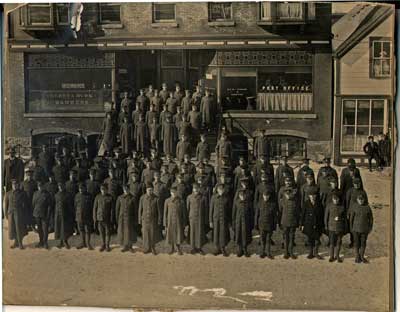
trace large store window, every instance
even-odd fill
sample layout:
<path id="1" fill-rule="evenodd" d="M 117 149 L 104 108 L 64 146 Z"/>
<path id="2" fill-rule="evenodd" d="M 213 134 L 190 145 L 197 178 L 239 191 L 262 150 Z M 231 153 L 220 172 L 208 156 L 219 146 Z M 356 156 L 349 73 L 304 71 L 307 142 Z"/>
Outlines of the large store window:
<path id="1" fill-rule="evenodd" d="M 296 66 L 278 67 L 274 67 L 267 67 L 260 70 L 258 74 L 258 87 L 259 85 L 257 104 L 257 109 L 263 111 L 280 113 L 293 112 L 311 112 L 313 109 L 313 96 L 312 73 L 312 66 Z"/>
<path id="2" fill-rule="evenodd" d="M 269 136 L 268 139 L 270 143 L 271 158 L 275 158 L 281 156 L 286 156 L 292 159 L 301 159 L 306 157 L 306 139 L 300 137 L 288 136 Z"/>
<path id="3" fill-rule="evenodd" d="M 59 112 L 99 112 L 104 111 L 104 102 L 111 102 L 111 75 L 114 64 L 114 54 L 110 53 L 87 56 L 69 56 L 58 54 L 30 54 L 26 56 L 26 88 L 27 96 L 26 111 L 30 113 L 37 113 L 44 112 L 48 113 Z"/>
<path id="4" fill-rule="evenodd" d="M 354 152 L 358 153 L 363 151 L 363 146 L 366 142 L 369 135 L 375 136 L 384 131 L 384 125 L 386 100 L 380 99 L 347 99 L 342 101 L 342 116 L 341 151 L 344 152 Z"/>

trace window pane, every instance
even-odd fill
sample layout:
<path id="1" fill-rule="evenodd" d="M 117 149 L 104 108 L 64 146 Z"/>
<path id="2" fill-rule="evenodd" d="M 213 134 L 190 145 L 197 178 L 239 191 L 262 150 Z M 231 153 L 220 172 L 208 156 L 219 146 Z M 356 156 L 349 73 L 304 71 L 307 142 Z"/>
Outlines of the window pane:
<path id="1" fill-rule="evenodd" d="M 69 8 L 68 4 L 57 4 L 57 23 L 60 24 L 69 24 Z"/>
<path id="2" fill-rule="evenodd" d="M 384 115 L 384 101 L 382 100 L 373 100 L 372 103 L 371 122 L 372 125 L 382 126 L 383 125 Z"/>
<path id="3" fill-rule="evenodd" d="M 383 42 L 382 57 L 386 57 L 389 58 L 391 54 L 390 51 L 390 42 Z"/>
<path id="4" fill-rule="evenodd" d="M 374 58 L 379 58 L 381 53 L 381 42 L 375 41 L 373 43 L 373 52 Z"/>
<path id="5" fill-rule="evenodd" d="M 266 20 L 270 20 L 271 18 L 271 2 L 262 2 L 261 1 L 260 6 L 261 19 Z"/>
<path id="6" fill-rule="evenodd" d="M 30 24 L 51 24 L 51 10 L 50 6 L 40 5 L 42 6 L 30 5 L 29 6 L 29 18 Z"/>
<path id="7" fill-rule="evenodd" d="M 359 126 L 357 127 L 356 140 L 355 152 L 359 152 L 363 151 L 363 147 L 364 145 L 367 141 L 369 134 L 369 127 L 367 126 Z"/>
<path id="8" fill-rule="evenodd" d="M 100 4 L 100 8 L 101 16 L 100 15 L 101 22 L 120 22 L 120 5 L 116 4 Z"/>
<path id="9" fill-rule="evenodd" d="M 370 105 L 370 101 L 368 100 L 360 100 L 358 101 L 357 116 L 357 124 L 360 125 L 368 126 L 369 125 Z"/>
<path id="10" fill-rule="evenodd" d="M 352 151 L 354 150 L 355 136 L 354 137 L 355 127 L 353 126 L 343 126 L 342 129 L 342 141 L 341 143 L 343 152 L 344 151 Z"/>
<path id="11" fill-rule="evenodd" d="M 154 17 L 155 21 L 166 20 L 175 20 L 175 4 L 172 4 L 166 3 L 164 4 L 155 4 L 154 7 Z"/>
<path id="12" fill-rule="evenodd" d="M 302 15 L 302 3 L 291 3 L 286 2 L 284 3 L 278 3 L 277 6 L 277 14 L 279 18 L 288 19 L 301 19 Z"/>
<path id="13" fill-rule="evenodd" d="M 209 3 L 210 13 L 210 19 L 213 20 L 228 20 L 232 19 L 231 12 L 231 3 Z"/>
<path id="14" fill-rule="evenodd" d="M 346 125 L 355 125 L 355 104 L 356 106 L 355 100 L 346 100 L 342 103 L 344 103 L 343 108 L 343 124 Z"/>
<path id="15" fill-rule="evenodd" d="M 377 136 L 381 133 L 383 133 L 383 127 L 381 126 L 375 126 L 371 127 L 371 135 Z"/>
<path id="16" fill-rule="evenodd" d="M 162 60 L 162 66 L 175 67 L 181 67 L 183 66 L 182 55 L 182 51 L 176 51 L 170 50 L 172 51 L 165 50 L 167 51 L 162 51 L 162 57 L 161 62 Z"/>

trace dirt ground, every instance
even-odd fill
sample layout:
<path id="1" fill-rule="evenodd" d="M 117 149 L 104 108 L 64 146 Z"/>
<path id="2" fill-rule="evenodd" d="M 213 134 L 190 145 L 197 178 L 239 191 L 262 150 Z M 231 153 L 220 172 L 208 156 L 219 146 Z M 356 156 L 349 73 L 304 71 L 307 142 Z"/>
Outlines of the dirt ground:
<path id="1" fill-rule="evenodd" d="M 391 178 L 388 171 L 371 173 L 362 168 L 361 173 L 373 210 L 375 222 L 374 228 L 368 240 L 367 253 L 370 264 L 355 264 L 352 250 L 345 247 L 342 253 L 345 258 L 343 263 L 329 263 L 327 258 L 326 237 L 324 237 L 322 250 L 325 260 L 307 259 L 304 244 L 304 235 L 298 231 L 296 237 L 298 260 L 283 260 L 281 246 L 282 236 L 279 230 L 273 235 L 276 245 L 272 248 L 275 260 L 261 259 L 255 253 L 258 248 L 258 238 L 256 234 L 250 249 L 252 253 L 250 258 L 239 258 L 234 254 L 235 248 L 231 243 L 228 249 L 232 254 L 228 257 L 208 255 L 167 255 L 165 242 L 158 245 L 159 256 L 145 255 L 140 252 L 141 240 L 137 243 L 138 249 L 132 253 L 122 253 L 114 238 L 111 253 L 99 253 L 99 237 L 93 239 L 97 250 L 57 249 L 50 234 L 50 251 L 33 248 L 39 237 L 32 232 L 25 240 L 26 250 L 10 250 L 7 238 L 7 223 L 3 227 L 3 292 L 4 304 L 88 306 L 187 309 L 317 309 L 389 311 L 389 239 Z M 72 237 L 71 246 L 78 246 L 79 237 Z M 208 253 L 213 250 L 212 245 L 208 243 L 204 249 Z M 349 239 L 346 235 L 344 246 L 348 245 Z M 188 253 L 189 247 L 185 246 L 184 251 Z M 318 170 L 319 165 L 312 166 Z"/>

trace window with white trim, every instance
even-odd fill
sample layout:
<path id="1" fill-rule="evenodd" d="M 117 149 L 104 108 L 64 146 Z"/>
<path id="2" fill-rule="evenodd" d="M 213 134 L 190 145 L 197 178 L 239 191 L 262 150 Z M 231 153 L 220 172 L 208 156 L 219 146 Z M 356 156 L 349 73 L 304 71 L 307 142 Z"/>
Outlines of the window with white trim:
<path id="1" fill-rule="evenodd" d="M 371 77 L 376 78 L 382 78 L 391 76 L 391 41 L 388 39 L 379 39 L 371 38 L 371 51 L 370 56 L 371 54 Z"/>
<path id="2" fill-rule="evenodd" d="M 164 3 L 153 3 L 153 22 L 157 23 L 160 22 L 175 22 L 176 20 L 176 12 L 175 3 L 166 3 L 162 2 Z"/>
<path id="3" fill-rule="evenodd" d="M 209 21 L 212 22 L 227 21 L 231 21 L 232 19 L 232 3 L 228 2 L 210 2 L 209 4 L 208 2 L 209 17 Z"/>
<path id="4" fill-rule="evenodd" d="M 69 25 L 70 23 L 69 8 L 69 4 L 65 3 L 56 3 L 56 11 L 57 25 Z"/>
<path id="5" fill-rule="evenodd" d="M 342 116 L 341 139 L 341 152 L 348 152 L 363 153 L 363 146 L 367 141 L 369 135 L 376 136 L 384 131 L 385 109 L 386 103 L 386 99 L 344 99 L 342 102 Z"/>

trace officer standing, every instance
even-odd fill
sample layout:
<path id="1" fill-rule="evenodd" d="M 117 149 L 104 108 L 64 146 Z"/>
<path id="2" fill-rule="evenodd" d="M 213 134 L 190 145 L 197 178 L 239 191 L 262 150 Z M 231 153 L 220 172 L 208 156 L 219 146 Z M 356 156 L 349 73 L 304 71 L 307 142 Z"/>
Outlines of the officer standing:
<path id="1" fill-rule="evenodd" d="M 60 241 L 56 248 L 61 248 L 65 246 L 68 250 L 70 247 L 68 240 L 72 235 L 73 233 L 74 222 L 73 199 L 70 195 L 66 190 L 64 183 L 58 183 L 59 190 L 55 197 L 55 233 L 54 238 Z"/>
<path id="2" fill-rule="evenodd" d="M 89 250 L 93 250 L 90 240 L 91 240 L 91 234 L 93 227 L 93 200 L 91 195 L 87 191 L 85 183 L 79 183 L 79 192 L 75 196 L 74 202 L 75 214 L 75 221 L 79 230 L 81 239 L 81 243 L 77 247 L 77 249 L 88 248 Z"/>
<path id="3" fill-rule="evenodd" d="M 252 234 L 253 215 L 252 200 L 249 200 L 248 195 L 244 189 L 238 190 L 238 195 L 233 204 L 232 221 L 232 225 L 234 233 L 234 242 L 238 245 L 238 249 L 237 256 L 240 257 L 244 254 L 248 258 L 250 255 L 247 248 L 250 244 L 252 240 Z"/>
<path id="4" fill-rule="evenodd" d="M 34 193 L 32 202 L 33 214 L 37 226 L 37 230 L 39 237 L 39 242 L 36 246 L 37 249 L 43 247 L 48 250 L 48 238 L 49 224 L 52 208 L 53 210 L 53 200 L 51 194 L 47 191 L 45 187 L 44 182 L 40 181 L 37 183 L 38 190 Z"/>
<path id="5" fill-rule="evenodd" d="M 93 211 L 93 220 L 99 230 L 101 238 L 102 244 L 100 251 L 101 253 L 105 250 L 110 253 L 111 250 L 110 246 L 111 234 L 111 226 L 114 222 L 112 214 L 114 204 L 113 199 L 111 195 L 107 194 L 107 185 L 102 183 L 100 190 L 100 194 L 97 195 L 94 202 Z"/>

